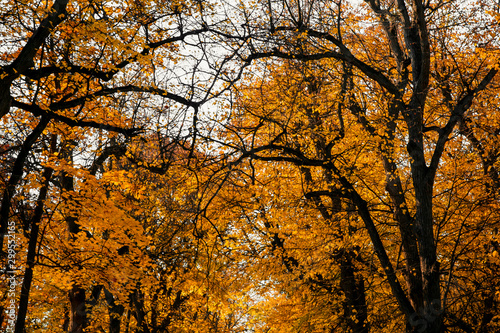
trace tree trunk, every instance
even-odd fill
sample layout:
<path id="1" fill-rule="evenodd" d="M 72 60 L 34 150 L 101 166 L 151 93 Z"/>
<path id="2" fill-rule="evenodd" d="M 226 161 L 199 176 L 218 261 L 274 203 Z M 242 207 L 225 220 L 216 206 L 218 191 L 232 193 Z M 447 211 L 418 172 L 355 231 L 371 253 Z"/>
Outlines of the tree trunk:
<path id="1" fill-rule="evenodd" d="M 70 316 L 69 333 L 83 333 L 87 321 L 86 318 L 86 308 L 85 301 L 86 297 L 84 289 L 75 284 L 69 292 L 70 308 Z"/>

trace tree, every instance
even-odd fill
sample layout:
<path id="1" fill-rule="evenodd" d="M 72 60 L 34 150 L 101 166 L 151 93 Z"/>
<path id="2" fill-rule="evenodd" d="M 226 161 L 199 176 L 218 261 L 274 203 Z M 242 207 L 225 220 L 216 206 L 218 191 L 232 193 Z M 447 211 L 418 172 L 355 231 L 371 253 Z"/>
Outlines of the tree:
<path id="1" fill-rule="evenodd" d="M 121 263 L 132 279 L 140 271 L 134 261 L 143 258 L 139 243 L 144 237 L 141 222 L 133 219 L 123 205 L 126 200 L 113 186 L 128 186 L 124 173 L 107 165 L 127 152 L 133 138 L 142 136 L 145 141 L 154 133 L 171 139 L 169 146 L 159 148 L 164 153 L 177 145 L 184 146 L 189 139 L 192 154 L 196 140 L 198 112 L 201 105 L 227 88 L 219 84 L 226 61 L 214 58 L 205 42 L 214 36 L 209 31 L 216 26 L 211 5 L 195 2 L 131 1 L 127 2 L 55 0 L 51 2 L 31 2 L 11 1 L 0 9 L 2 42 L 0 80 L 0 99 L 2 176 L 0 218 L 0 248 L 2 264 L 2 283 L 10 287 L 8 278 L 23 280 L 22 291 L 7 299 L 7 293 L 2 294 L 2 301 L 19 304 L 16 333 L 36 327 L 47 314 L 38 313 L 29 324 L 25 323 L 31 292 L 39 287 L 36 282 L 59 280 L 62 284 L 55 284 L 54 298 L 60 300 L 61 291 L 68 294 L 71 306 L 63 311 L 63 301 L 52 312 L 68 319 L 61 327 L 72 332 L 81 332 L 88 324 L 95 296 L 100 294 L 104 280 L 83 272 L 89 266 L 93 274 L 111 267 L 111 258 Z M 104 291 L 111 307 L 121 291 L 109 287 Z M 4 244 L 6 234 L 16 234 L 15 241 Z M 16 271 L 8 270 L 8 262 L 15 257 Z M 117 257 L 116 253 L 127 246 L 131 249 Z M 106 225 L 112 222 L 117 224 L 112 229 Z M 97 285 L 91 286 L 87 283 L 93 279 Z M 158 165 L 164 171 L 168 166 Z M 50 239 L 56 243 L 46 243 Z"/>
<path id="2" fill-rule="evenodd" d="M 250 3 L 183 1 L 56 1 L 48 2 L 11 1 L 1 8 L 0 134 L 1 186 L 0 218 L 2 277 L 1 307 L 10 311 L 2 319 L 2 328 L 12 330 L 18 305 L 16 331 L 202 332 L 317 332 L 330 331 L 485 332 L 498 330 L 499 292 L 498 226 L 499 204 L 498 40 L 499 18 L 496 2 L 395 0 L 383 1 L 368 0 L 362 4 L 315 0 Z M 202 106 L 224 96 L 234 97 L 213 120 L 201 112 Z M 23 279 L 20 294 L 14 282 Z"/>
<path id="3" fill-rule="evenodd" d="M 495 190 L 498 168 L 498 152 L 496 144 L 485 152 L 480 152 L 486 142 L 497 135 L 498 126 L 479 125 L 474 131 L 471 119 L 497 118 L 497 109 L 483 106 L 496 105 L 495 91 L 498 87 L 497 45 L 493 36 L 497 34 L 497 14 L 467 3 L 406 1 L 389 2 L 367 1 L 364 6 L 351 8 L 348 4 L 316 1 L 271 2 L 261 11 L 245 11 L 248 54 L 241 56 L 248 62 L 271 57 L 281 59 L 269 61 L 261 67 L 269 69 L 268 79 L 251 77 L 242 92 L 241 102 L 229 129 L 235 164 L 247 158 L 275 163 L 292 163 L 304 174 L 304 197 L 310 198 L 320 210 L 323 204 L 331 215 L 340 199 L 344 210 L 354 208 L 364 228 L 356 230 L 368 239 L 356 245 L 369 244 L 377 257 L 379 270 L 390 289 L 390 297 L 405 320 L 392 322 L 400 330 L 427 332 L 494 330 L 494 315 L 498 308 L 498 282 L 495 278 L 497 266 L 491 245 L 497 241 L 498 201 Z M 479 145 L 471 131 L 482 135 L 483 145 Z M 486 280 L 489 291 L 475 293 Z M 283 243 L 294 242 L 293 234 L 285 235 Z M 494 3 L 480 3 L 488 8 L 494 9 Z"/>

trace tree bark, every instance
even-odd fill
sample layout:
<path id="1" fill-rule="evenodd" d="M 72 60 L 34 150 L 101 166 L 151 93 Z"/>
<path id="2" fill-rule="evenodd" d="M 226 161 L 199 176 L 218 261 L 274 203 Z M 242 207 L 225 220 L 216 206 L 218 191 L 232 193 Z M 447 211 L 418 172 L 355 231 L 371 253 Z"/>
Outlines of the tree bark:
<path id="1" fill-rule="evenodd" d="M 46 167 L 43 173 L 44 185 L 40 190 L 33 218 L 30 225 L 31 227 L 28 247 L 27 260 L 27 264 L 22 285 L 17 319 L 15 327 L 15 333 L 23 333 L 25 330 L 25 323 L 29 301 L 29 298 L 33 276 L 33 271 L 36 261 L 39 227 L 43 217 L 44 203 L 47 196 L 49 184 L 53 171 L 50 167 Z"/>

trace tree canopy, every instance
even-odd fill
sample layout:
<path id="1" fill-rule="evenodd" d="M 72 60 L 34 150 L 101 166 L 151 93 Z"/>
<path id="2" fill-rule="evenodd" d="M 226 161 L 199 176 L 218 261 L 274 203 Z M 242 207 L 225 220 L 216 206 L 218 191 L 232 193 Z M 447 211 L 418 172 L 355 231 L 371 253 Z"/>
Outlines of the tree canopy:
<path id="1" fill-rule="evenodd" d="M 312 0 L 234 1 L 15 1 L 6 2 L 0 9 L 0 193 L 1 268 L 0 325 L 5 332 L 152 332 L 430 332 L 494 332 L 500 330 L 500 143 L 500 44 L 500 6 L 494 1 L 366 0 L 362 2 Z"/>

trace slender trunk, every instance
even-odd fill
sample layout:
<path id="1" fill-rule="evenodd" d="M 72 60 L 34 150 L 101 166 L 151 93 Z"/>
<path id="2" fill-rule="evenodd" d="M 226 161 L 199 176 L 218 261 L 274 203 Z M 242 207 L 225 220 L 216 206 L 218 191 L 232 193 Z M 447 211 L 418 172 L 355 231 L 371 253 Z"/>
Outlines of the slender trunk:
<path id="1" fill-rule="evenodd" d="M 84 330 L 88 322 L 87 318 L 86 295 L 86 290 L 74 281 L 72 287 L 68 294 L 70 305 L 70 318 L 69 333 L 82 333 Z M 69 234 L 69 239 L 73 239 L 74 235 L 80 231 L 80 227 L 78 223 L 78 211 L 70 210 L 65 217 L 65 221 L 67 225 Z M 60 158 L 67 160 L 71 165 L 73 161 L 73 150 L 76 143 L 72 141 L 66 142 L 61 142 Z M 62 191 L 70 192 L 74 191 L 74 182 L 73 177 L 65 172 L 63 172 L 61 176 L 61 183 Z"/>
<path id="2" fill-rule="evenodd" d="M 123 316 L 124 308 L 122 305 L 116 304 L 113 294 L 106 289 L 104 289 L 105 296 L 108 306 L 108 310 L 110 319 L 109 326 L 109 333 L 120 333 L 121 319 L 122 314 Z"/>
<path id="3" fill-rule="evenodd" d="M 7 231 L 7 226 L 10 215 L 10 211 L 12 203 L 12 198 L 14 195 L 16 186 L 21 179 L 24 171 L 25 162 L 31 150 L 33 145 L 43 132 L 44 129 L 46 128 L 50 121 L 50 117 L 42 117 L 40 121 L 30 135 L 27 136 L 15 161 L 12 170 L 8 183 L 3 193 L 0 210 L 0 252 L 2 255 L 2 260 L 4 253 L 3 248 L 4 236 Z"/>
<path id="4" fill-rule="evenodd" d="M 138 285 L 136 290 L 131 294 L 131 299 L 132 305 L 134 309 L 134 316 L 137 322 L 137 326 L 136 333 L 150 333 L 150 331 L 146 321 L 146 314 L 144 310 L 144 300 L 143 295 L 140 289 L 140 285 Z"/>
<path id="5" fill-rule="evenodd" d="M 25 330 L 25 321 L 29 302 L 29 298 L 33 275 L 33 269 L 35 265 L 39 230 L 39 226 L 43 216 L 44 205 L 48 190 L 49 184 L 53 171 L 51 168 L 46 167 L 43 173 L 44 185 L 40 190 L 34 214 L 31 223 L 31 228 L 28 246 L 27 261 L 27 265 L 22 285 L 17 319 L 15 327 L 15 333 L 23 333 Z"/>
<path id="6" fill-rule="evenodd" d="M 339 261 L 341 274 L 340 275 L 340 286 L 345 296 L 345 300 L 343 305 L 344 309 L 344 316 L 350 329 L 354 333 L 369 333 L 368 312 L 365 294 L 364 281 L 362 276 L 356 276 L 354 263 L 352 262 L 354 253 L 350 251 L 343 251 L 340 255 Z"/>

